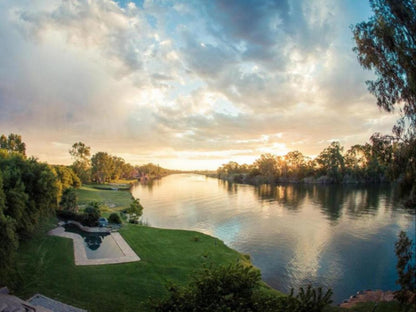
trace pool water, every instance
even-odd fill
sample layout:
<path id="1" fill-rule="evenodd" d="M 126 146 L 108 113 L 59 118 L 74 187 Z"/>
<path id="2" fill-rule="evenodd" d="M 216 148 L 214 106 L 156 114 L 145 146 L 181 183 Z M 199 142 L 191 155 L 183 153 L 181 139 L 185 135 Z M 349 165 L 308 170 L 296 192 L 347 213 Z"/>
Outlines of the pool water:
<path id="1" fill-rule="evenodd" d="M 117 258 L 124 256 L 124 255 L 120 248 L 113 238 L 109 233 L 95 233 L 85 232 L 79 229 L 76 225 L 69 224 L 65 226 L 65 231 L 77 234 L 82 237 L 86 253 L 87 259 Z"/>

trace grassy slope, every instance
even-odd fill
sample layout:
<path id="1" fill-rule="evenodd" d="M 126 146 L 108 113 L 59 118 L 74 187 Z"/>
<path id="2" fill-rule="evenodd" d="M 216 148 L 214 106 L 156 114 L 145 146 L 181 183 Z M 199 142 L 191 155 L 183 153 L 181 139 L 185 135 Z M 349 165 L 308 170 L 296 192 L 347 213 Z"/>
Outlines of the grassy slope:
<path id="1" fill-rule="evenodd" d="M 117 211 L 122 210 L 128 208 L 133 198 L 131 194 L 128 190 L 113 190 L 108 186 L 102 186 L 92 184 L 88 185 L 84 185 L 79 189 L 77 190 L 78 202 L 81 206 L 86 204 L 91 201 L 95 201 L 103 203 L 112 209 Z"/>
<path id="2" fill-rule="evenodd" d="M 141 258 L 140 262 L 113 265 L 91 266 L 74 266 L 72 240 L 58 237 L 45 236 L 46 227 L 31 240 L 23 244 L 19 250 L 18 269 L 24 281 L 16 293 L 23 298 L 27 298 L 37 292 L 92 311 L 137 311 L 140 302 L 145 301 L 150 297 L 160 297 L 166 293 L 165 286 L 168 280 L 182 285 L 188 282 L 193 271 L 208 263 L 226 264 L 238 261 L 246 261 L 240 254 L 224 245 L 220 240 L 193 231 L 166 230 L 130 225 L 126 225 L 121 231 L 122 235 Z M 195 237 L 199 238 L 196 242 Z"/>

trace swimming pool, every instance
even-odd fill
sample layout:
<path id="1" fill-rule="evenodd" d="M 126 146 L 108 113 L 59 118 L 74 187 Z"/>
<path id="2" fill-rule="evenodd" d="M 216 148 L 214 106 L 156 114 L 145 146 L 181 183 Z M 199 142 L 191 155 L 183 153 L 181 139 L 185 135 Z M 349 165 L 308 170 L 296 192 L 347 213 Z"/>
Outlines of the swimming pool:
<path id="1" fill-rule="evenodd" d="M 66 232 L 74 233 L 80 235 L 82 238 L 86 253 L 88 259 L 118 258 L 125 256 L 119 246 L 110 234 L 111 233 L 95 233 L 85 232 L 81 230 L 75 225 L 71 224 L 68 224 L 64 226 Z"/>

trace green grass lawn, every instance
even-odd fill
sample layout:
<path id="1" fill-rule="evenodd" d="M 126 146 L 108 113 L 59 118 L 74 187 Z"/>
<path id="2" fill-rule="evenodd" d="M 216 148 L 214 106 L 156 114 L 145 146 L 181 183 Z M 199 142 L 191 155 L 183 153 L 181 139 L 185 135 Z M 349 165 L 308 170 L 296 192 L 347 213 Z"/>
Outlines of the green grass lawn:
<path id="1" fill-rule="evenodd" d="M 140 305 L 150 297 L 159 298 L 167 293 L 165 289 L 166 282 L 172 282 L 182 285 L 189 283 L 191 274 L 205 264 L 228 264 L 238 261 L 247 261 L 241 254 L 229 248 L 220 240 L 197 232 L 177 230 L 168 230 L 132 225 L 126 225 L 120 230 L 121 234 L 142 260 L 134 263 L 93 266 L 74 266 L 72 240 L 64 238 L 44 235 L 50 226 L 45 225 L 33 239 L 22 244 L 19 249 L 18 268 L 22 281 L 16 292 L 20 297 L 26 299 L 36 293 L 40 293 L 73 305 L 93 311 L 142 311 L 146 308 Z"/>
<path id="2" fill-rule="evenodd" d="M 84 185 L 80 188 L 76 190 L 78 198 L 78 205 L 82 206 L 92 201 L 96 201 L 104 204 L 113 210 L 118 211 L 123 210 L 129 207 L 131 202 L 132 202 L 133 198 L 128 188 L 116 190 L 111 189 L 111 186 L 109 185 L 87 184 L 89 185 Z"/>

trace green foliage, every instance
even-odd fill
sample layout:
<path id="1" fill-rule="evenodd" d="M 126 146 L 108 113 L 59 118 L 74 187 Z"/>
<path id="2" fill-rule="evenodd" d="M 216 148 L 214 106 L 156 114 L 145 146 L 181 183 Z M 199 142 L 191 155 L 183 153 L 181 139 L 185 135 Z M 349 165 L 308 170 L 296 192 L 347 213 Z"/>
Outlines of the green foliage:
<path id="1" fill-rule="evenodd" d="M 415 135 L 416 125 L 416 61 L 416 9 L 415 0 L 369 0 L 374 14 L 368 21 L 357 24 L 353 29 L 354 38 L 357 46 L 353 50 L 357 53 L 360 64 L 365 68 L 374 71 L 378 78 L 374 81 L 367 81 L 369 91 L 376 96 L 378 106 L 389 112 L 399 105 L 404 105 L 400 110 L 408 121 L 410 135 Z M 396 134 L 400 135 L 406 125 L 403 118 L 395 128 Z"/>
<path id="2" fill-rule="evenodd" d="M 16 152 L 21 154 L 26 157 L 26 146 L 24 142 L 22 142 L 22 140 L 21 135 L 11 133 L 7 138 L 4 134 L 0 136 L 0 149 L 3 149 L 8 151 L 9 152 Z"/>
<path id="3" fill-rule="evenodd" d="M 132 214 L 136 214 L 137 217 L 139 217 L 141 216 L 143 212 L 143 208 L 141 204 L 140 203 L 139 199 L 134 199 L 130 205 L 130 206 L 126 211 L 127 213 Z"/>
<path id="4" fill-rule="evenodd" d="M 36 229 L 41 218 L 52 214 L 57 207 L 58 189 L 56 185 L 56 177 L 54 173 L 47 164 L 39 163 L 36 159 L 32 158 L 26 159 L 23 153 L 10 152 L 3 149 L 0 152 L 0 260 L 0 280 L 10 279 L 10 275 L 14 272 L 15 254 L 19 241 L 31 236 L 35 229 Z"/>
<path id="5" fill-rule="evenodd" d="M 111 213 L 108 219 L 109 222 L 115 224 L 121 224 L 122 222 L 119 214 L 117 213 Z"/>
<path id="6" fill-rule="evenodd" d="M 97 202 L 90 202 L 86 208 L 85 209 L 83 214 L 84 218 L 82 223 L 85 225 L 91 226 L 95 226 L 97 223 L 97 222 L 101 215 L 100 210 L 100 206 L 101 204 Z"/>
<path id="7" fill-rule="evenodd" d="M 89 157 L 90 155 L 90 147 L 86 145 L 82 142 L 78 142 L 73 144 L 71 150 L 69 150 L 70 155 L 73 157 L 74 161 L 71 167 L 75 173 L 83 183 L 89 182 L 91 180 L 90 163 Z"/>
<path id="8" fill-rule="evenodd" d="M 74 188 L 68 188 L 66 189 L 65 189 L 62 195 L 61 201 L 60 202 L 60 206 L 65 210 L 69 210 L 74 212 L 78 212 L 77 196 L 76 192 Z"/>
<path id="9" fill-rule="evenodd" d="M 8 276 L 13 269 L 13 266 L 15 255 L 16 250 L 18 246 L 18 237 L 16 231 L 16 225 L 15 220 L 11 217 L 4 214 L 6 207 L 5 203 L 7 199 L 3 190 L 3 186 L 2 177 L 0 171 L 0 260 L 0 281 L 8 279 Z"/>
<path id="10" fill-rule="evenodd" d="M 293 295 L 293 289 L 289 296 L 281 296 L 263 291 L 262 288 L 260 272 L 252 267 L 239 264 L 232 264 L 234 265 L 215 267 L 209 266 L 194 274 L 192 282 L 188 286 L 184 288 L 171 284 L 167 286 L 169 293 L 168 297 L 159 301 L 153 301 L 153 310 L 158 312 L 173 311 L 235 311 L 284 312 L 288 311 L 293 312 L 321 312 L 331 303 L 332 290 L 323 293 L 322 288 L 314 289 L 310 286 L 305 289 L 301 288 L 296 296 Z"/>
<path id="11" fill-rule="evenodd" d="M 294 303 L 295 309 L 290 310 L 296 312 L 319 312 L 324 310 L 324 308 L 332 303 L 331 297 L 333 293 L 331 289 L 328 289 L 324 294 L 321 287 L 314 290 L 310 284 L 305 290 L 302 286 L 299 290 L 298 294 L 296 295 Z M 293 289 L 292 289 L 290 297 L 293 297 Z"/>
<path id="12" fill-rule="evenodd" d="M 411 303 L 416 304 L 416 269 L 414 248 L 415 248 L 414 244 L 412 240 L 408 238 L 405 232 L 401 231 L 399 235 L 399 239 L 395 244 L 395 252 L 398 259 L 397 265 L 396 265 L 398 276 L 397 284 L 401 287 L 399 291 L 396 292 L 395 297 L 402 303 L 409 303 L 412 297 L 413 302 Z"/>
<path id="13" fill-rule="evenodd" d="M 98 152 L 92 156 L 91 160 L 92 170 L 92 179 L 98 183 L 110 182 L 112 178 L 115 174 L 114 172 L 116 167 L 112 156 L 105 152 Z"/>
<path id="14" fill-rule="evenodd" d="M 320 183 L 373 183 L 398 181 L 404 197 L 410 195 L 407 201 L 408 207 L 416 207 L 416 157 L 416 137 L 403 142 L 390 135 L 383 135 L 375 132 L 370 138 L 370 142 L 363 145 L 354 145 L 343 154 L 343 146 L 338 142 L 333 142 L 314 159 L 310 159 L 297 151 L 290 152 L 283 156 L 276 156 L 269 154 L 262 155 L 251 165 L 245 164 L 241 165 L 232 161 L 217 168 L 217 177 L 230 182 L 256 184 L 254 185 L 293 182 Z"/>
<path id="15" fill-rule="evenodd" d="M 334 141 L 326 148 L 320 153 L 316 160 L 320 167 L 319 171 L 326 175 L 331 179 L 336 182 L 338 182 L 342 179 L 345 167 L 343 155 L 342 156 L 343 148 L 339 142 Z"/>
<path id="16" fill-rule="evenodd" d="M 65 189 L 73 187 L 74 188 L 79 188 L 81 185 L 81 181 L 80 179 L 71 168 L 66 166 L 60 165 L 54 165 L 56 166 L 51 166 L 51 170 L 55 175 L 57 179 L 56 184 L 57 184 L 58 192 L 58 199 L 61 199 L 62 194 Z"/>
<path id="17" fill-rule="evenodd" d="M 210 266 L 195 274 L 191 283 L 187 288 L 182 288 L 172 285 L 168 286 L 170 296 L 166 299 L 154 304 L 154 311 L 165 311 L 254 311 L 254 303 L 252 299 L 253 290 L 260 285 L 261 278 L 260 272 L 252 267 L 244 266 L 240 264 L 235 264 L 225 267 L 224 266 L 216 267 Z"/>

